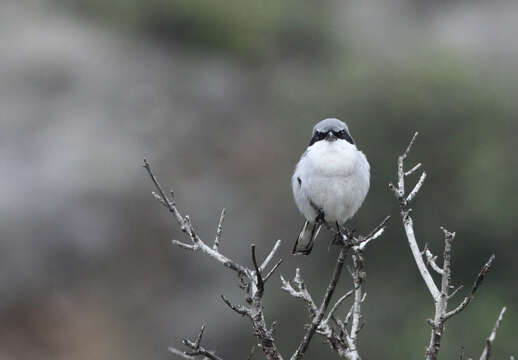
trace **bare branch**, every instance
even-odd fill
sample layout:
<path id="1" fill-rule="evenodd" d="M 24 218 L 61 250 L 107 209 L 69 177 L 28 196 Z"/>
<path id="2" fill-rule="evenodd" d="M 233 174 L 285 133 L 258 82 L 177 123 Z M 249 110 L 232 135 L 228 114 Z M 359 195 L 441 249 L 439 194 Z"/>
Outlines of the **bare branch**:
<path id="1" fill-rule="evenodd" d="M 282 263 L 283 261 L 283 259 L 280 259 L 272 268 L 268 274 L 264 277 L 264 282 L 267 282 L 268 280 Z"/>
<path id="2" fill-rule="evenodd" d="M 171 199 L 167 198 L 151 168 L 148 161 L 144 159 L 144 166 L 159 193 L 153 195 L 173 214 L 181 229 L 190 239 L 193 245 L 173 240 L 174 245 L 193 251 L 199 250 L 236 272 L 241 282 L 241 287 L 246 293 L 247 306 L 233 304 L 222 295 L 223 301 L 234 311 L 241 315 L 248 317 L 251 321 L 254 333 L 261 342 L 263 352 L 268 360 L 282 360 L 282 356 L 276 347 L 272 332 L 266 325 L 263 310 L 262 297 L 264 293 L 264 282 L 262 274 L 257 262 L 254 244 L 251 249 L 252 254 L 253 270 L 243 266 L 221 254 L 219 249 L 225 212 L 222 210 L 213 247 L 209 247 L 196 233 L 189 217 L 182 215 L 175 205 L 172 190 Z M 220 359 L 200 347 L 191 353 L 184 353 L 188 356 L 201 355 L 210 360 Z M 265 267 L 272 259 L 280 244 L 279 240 L 264 263 Z M 279 261 L 266 277 L 271 276 L 281 263 Z M 196 343 L 185 340 L 185 345 L 197 348 Z M 173 348 L 174 353 L 178 355 L 183 353 Z"/>
<path id="3" fill-rule="evenodd" d="M 357 347 L 358 335 L 363 326 L 362 320 L 361 305 L 367 296 L 363 291 L 365 277 L 363 251 L 370 242 L 381 236 L 390 217 L 386 218 L 366 236 L 356 235 L 354 231 L 346 229 L 336 229 L 329 224 L 324 224 L 333 233 L 340 236 L 342 241 L 332 275 L 319 306 L 313 299 L 304 282 L 299 269 L 297 269 L 292 284 L 281 276 L 282 289 L 292 296 L 303 300 L 308 309 L 310 320 L 302 339 L 289 360 L 300 360 L 305 354 L 315 334 L 322 337 L 340 357 L 350 360 L 361 360 Z M 188 215 L 183 215 L 175 204 L 173 192 L 168 196 L 162 189 L 147 160 L 144 160 L 144 166 L 153 182 L 157 191 L 152 193 L 156 200 L 169 210 L 190 241 L 184 242 L 173 240 L 173 244 L 184 249 L 205 254 L 236 272 L 240 281 L 240 288 L 245 292 L 245 302 L 241 305 L 233 303 L 222 295 L 221 297 L 227 306 L 240 315 L 245 316 L 250 320 L 254 333 L 267 360 L 284 360 L 275 343 L 274 337 L 275 321 L 268 328 L 265 318 L 262 300 L 265 290 L 265 284 L 282 263 L 282 259 L 278 261 L 270 268 L 282 242 L 277 241 L 260 265 L 257 260 L 255 245 L 251 245 L 252 266 L 242 266 L 219 252 L 225 216 L 225 208 L 221 212 L 213 245 L 209 246 L 198 235 Z M 412 210 L 409 205 L 415 198 L 423 186 L 427 175 L 424 171 L 415 185 L 408 194 L 405 189 L 405 179 L 423 166 L 419 163 L 409 170 L 405 172 L 405 161 L 415 143 L 418 134 L 416 131 L 404 152 L 397 159 L 397 186 L 389 185 L 400 205 L 400 213 L 407 240 L 418 269 L 435 305 L 435 317 L 428 320 L 432 328 L 430 342 L 426 350 L 426 360 L 437 360 L 439 349 L 447 320 L 460 312 L 469 304 L 494 261 L 494 254 L 484 265 L 477 277 L 469 294 L 456 308 L 448 312 L 448 302 L 462 287 L 457 288 L 451 294 L 452 246 L 455 234 L 444 229 L 444 247 L 442 268 L 437 262 L 437 258 L 426 246 L 421 252 L 414 232 L 413 221 L 410 215 Z M 193 341 L 185 339 L 182 343 L 191 350 L 184 352 L 170 347 L 172 353 L 185 359 L 223 360 L 212 352 L 201 346 L 205 326 L 202 326 L 198 335 Z M 349 250 L 353 250 L 351 272 L 354 288 L 339 298 L 328 311 L 338 282 L 341 276 Z M 505 306 L 499 316 L 493 330 L 488 338 L 480 360 L 488 360 L 496 333 L 505 311 Z M 337 309 L 352 295 L 352 304 L 344 319 L 336 315 Z M 440 289 L 433 278 L 429 267 L 441 277 Z M 464 360 L 464 349 L 462 348 L 460 358 Z M 248 357 L 252 358 L 252 351 Z"/>
<path id="4" fill-rule="evenodd" d="M 459 291 L 464 287 L 463 285 L 459 285 L 449 296 L 448 294 L 448 299 L 450 299 L 454 297 L 457 293 Z"/>
<path id="5" fill-rule="evenodd" d="M 489 259 L 484 265 L 478 275 L 476 279 L 471 292 L 471 296 L 473 296 L 479 287 L 483 280 L 487 274 L 495 259 L 495 254 L 491 255 Z"/>
<path id="6" fill-rule="evenodd" d="M 435 301 L 435 315 L 432 324 L 432 330 L 429 344 L 426 351 L 426 355 L 427 359 L 437 359 L 438 354 L 446 320 L 448 320 L 443 316 L 447 312 L 448 302 L 448 295 L 451 279 L 451 260 L 452 244 L 455 234 L 446 230 L 445 228 L 441 228 L 444 234 L 444 244 L 443 261 L 441 281 L 441 290 L 439 298 Z"/>
<path id="7" fill-rule="evenodd" d="M 183 221 L 184 221 L 182 217 L 175 208 L 174 203 L 174 199 L 173 197 L 169 200 L 162 189 L 156 177 L 152 171 L 150 164 L 145 158 L 143 166 L 147 171 L 153 182 L 159 194 L 153 193 L 154 197 L 160 200 L 169 210 L 176 218 L 178 222 L 182 225 Z"/>
<path id="8" fill-rule="evenodd" d="M 277 240 L 272 249 L 259 268 L 261 272 L 264 271 L 270 262 L 274 257 L 281 244 L 281 240 Z"/>
<path id="9" fill-rule="evenodd" d="M 157 193 L 153 191 L 152 194 L 154 198 L 167 208 L 168 208 L 168 205 L 166 201 Z"/>
<path id="10" fill-rule="evenodd" d="M 198 249 L 195 245 L 187 244 L 177 240 L 174 239 L 171 241 L 173 245 L 175 245 L 184 249 L 193 251 Z"/>
<path id="11" fill-rule="evenodd" d="M 164 204 L 173 215 L 180 226 L 182 231 L 188 235 L 193 244 L 190 245 L 174 240 L 173 244 L 189 250 L 200 250 L 229 268 L 235 271 L 239 274 L 245 274 L 246 270 L 244 267 L 226 257 L 217 250 L 215 250 L 204 243 L 195 231 L 193 226 L 188 216 L 183 216 L 177 208 L 172 197 L 172 190 L 171 193 L 171 200 L 168 199 L 159 183 L 157 178 L 152 171 L 150 163 L 146 159 L 143 166 L 147 171 L 155 186 L 159 194 L 154 194 L 155 198 L 159 199 L 162 204 Z"/>
<path id="12" fill-rule="evenodd" d="M 226 212 L 225 208 L 223 208 L 221 212 L 221 213 L 218 225 L 214 242 L 213 249 L 217 251 L 219 248 L 222 234 L 224 221 Z"/>
<path id="13" fill-rule="evenodd" d="M 443 271 L 436 263 L 437 256 L 435 256 L 427 249 L 424 250 L 424 255 L 425 255 L 427 260 L 427 264 L 431 266 L 431 268 L 439 274 L 442 275 L 443 273 Z"/>
<path id="14" fill-rule="evenodd" d="M 408 196 L 406 200 L 408 203 L 412 201 L 417 194 L 421 188 L 425 180 L 427 175 L 426 172 L 423 172 L 420 178 L 415 186 Z"/>
<path id="15" fill-rule="evenodd" d="M 480 360 L 489 360 L 490 358 L 491 353 L 492 345 L 496 337 L 496 334 L 504 315 L 506 311 L 506 307 L 503 307 L 501 310 L 496 322 L 489 336 L 486 341 L 486 344 L 481 355 Z"/>
<path id="16" fill-rule="evenodd" d="M 303 357 L 313 336 L 315 333 L 323 318 L 342 272 L 346 257 L 349 250 L 348 246 L 342 246 L 335 267 L 330 283 L 328 285 L 324 298 L 313 319 L 311 324 L 307 330 L 304 337 L 293 355 L 292 354 L 291 360 L 297 360 Z"/>
<path id="17" fill-rule="evenodd" d="M 405 172 L 405 177 L 410 175 L 419 169 L 422 165 L 423 164 L 419 163 L 417 164 L 411 169 Z"/>
<path id="18" fill-rule="evenodd" d="M 416 141 L 416 139 L 419 133 L 417 132 L 415 132 L 410 142 L 405 151 L 402 155 L 402 158 L 404 161 L 410 152 L 412 148 Z"/>
<path id="19" fill-rule="evenodd" d="M 419 132 L 415 132 L 409 144 L 403 154 L 399 156 L 398 161 L 397 168 L 398 166 L 398 187 L 397 191 L 398 195 L 398 198 L 402 198 L 404 195 L 404 190 L 405 186 L 404 177 L 405 172 L 404 169 L 404 160 L 406 159 L 412 148 L 415 143 L 418 133 Z"/>
<path id="20" fill-rule="evenodd" d="M 364 237 L 360 236 L 360 239 L 353 242 L 358 244 L 354 246 L 355 251 L 356 250 L 362 251 L 371 241 L 372 241 L 380 237 L 384 232 L 386 225 L 391 218 L 390 214 L 384 218 L 382 222 L 371 231 L 368 235 Z"/>
<path id="21" fill-rule="evenodd" d="M 458 306 L 453 310 L 445 314 L 443 318 L 447 319 L 459 313 L 467 307 L 471 301 L 490 268 L 495 258 L 494 253 L 489 259 L 483 266 L 476 279 L 470 292 Z"/>
<path id="22" fill-rule="evenodd" d="M 225 296 L 221 294 L 220 296 L 227 306 L 228 306 L 234 311 L 240 315 L 244 316 L 249 314 L 248 310 L 243 306 L 239 305 L 236 305 L 230 302 L 230 300 L 225 297 Z"/>
<path id="23" fill-rule="evenodd" d="M 361 283 L 365 277 L 363 259 L 360 253 L 367 243 L 381 236 L 390 217 L 386 217 L 382 222 L 367 235 L 356 235 L 346 229 L 341 234 L 343 240 L 332 277 L 320 306 L 316 305 L 307 289 L 300 273 L 300 269 L 297 269 L 293 282 L 296 286 L 295 288 L 281 276 L 282 289 L 292 296 L 301 299 L 306 303 L 310 316 L 311 322 L 308 326 L 306 333 L 295 353 L 291 356 L 291 360 L 299 359 L 303 356 L 312 337 L 316 333 L 324 337 L 333 350 L 337 352 L 339 356 L 352 360 L 360 360 L 360 356 L 356 348 L 356 337 L 362 326 L 360 322 L 361 316 L 360 305 L 365 299 L 365 294 L 362 294 Z M 353 260 L 353 269 L 350 273 L 353 275 L 354 289 L 348 292 L 335 302 L 325 317 L 326 310 L 329 306 L 331 297 L 343 267 L 345 258 L 350 249 L 354 250 Z M 353 293 L 355 297 L 355 303 L 343 321 L 334 316 L 338 307 Z M 350 332 L 347 328 L 347 323 L 352 316 L 354 320 Z M 332 227 L 328 227 L 333 234 L 339 234 Z"/>
<path id="24" fill-rule="evenodd" d="M 441 297 L 445 297 L 447 298 L 451 281 L 451 261 L 452 243 L 455 237 L 455 232 L 450 232 L 441 226 L 441 228 L 444 234 L 444 241 L 445 243 L 443 257 L 442 277 L 441 292 Z"/>
<path id="25" fill-rule="evenodd" d="M 398 190 L 398 189 L 393 183 L 389 183 L 388 186 L 390 190 L 394 193 L 395 198 L 401 201 L 403 199 Z"/>
<path id="26" fill-rule="evenodd" d="M 432 327 L 430 342 L 426 350 L 426 360 L 437 360 L 442 335 L 445 329 L 445 323 L 449 318 L 463 310 L 469 303 L 485 276 L 493 260 L 494 256 L 485 264 L 476 280 L 472 290 L 456 309 L 448 312 L 448 301 L 458 292 L 460 288 L 449 294 L 451 286 L 451 264 L 452 244 L 455 234 L 442 228 L 445 238 L 443 258 L 443 267 L 437 266 L 436 257 L 425 247 L 424 251 L 420 251 L 415 234 L 409 204 L 416 196 L 421 188 L 426 178 L 426 172 L 422 173 L 420 178 L 410 193 L 406 195 L 405 186 L 405 177 L 411 174 L 421 167 L 420 163 L 407 172 L 404 171 L 404 162 L 415 143 L 417 132 L 413 137 L 403 154 L 398 157 L 397 164 L 397 187 L 392 184 L 389 185 L 400 205 L 400 214 L 408 243 L 420 274 L 434 301 L 435 307 L 435 317 L 427 321 Z M 427 265 L 441 276 L 441 286 L 440 291 L 431 275 Z"/>
<path id="27" fill-rule="evenodd" d="M 335 312 L 342 302 L 346 300 L 347 298 L 353 294 L 353 290 L 350 290 L 339 299 L 334 305 L 329 312 L 325 320 L 326 322 L 330 320 L 333 316 Z"/>
<path id="28" fill-rule="evenodd" d="M 362 284 L 364 275 L 363 272 L 363 268 L 364 266 L 362 257 L 360 253 L 356 252 L 353 256 L 353 270 L 352 274 L 354 287 L 354 298 L 353 305 L 351 310 L 352 316 L 352 323 L 350 333 L 350 345 L 355 351 L 356 345 L 356 341 L 358 333 L 361 327 L 360 320 L 361 322 L 361 305 L 363 296 L 362 295 Z"/>
<path id="29" fill-rule="evenodd" d="M 171 353 L 180 357 L 184 359 L 194 360 L 197 359 L 193 356 L 188 355 L 184 352 L 177 349 L 173 347 L 169 347 L 168 349 Z"/>
<path id="30" fill-rule="evenodd" d="M 285 291 L 293 297 L 298 298 L 302 300 L 306 303 L 309 313 L 312 318 L 316 316 L 318 309 L 310 294 L 307 289 L 303 280 L 300 274 L 300 270 L 298 267 L 296 270 L 296 274 L 293 281 L 299 290 L 295 290 L 289 282 L 281 275 L 281 281 L 282 285 L 281 289 Z"/>
<path id="31" fill-rule="evenodd" d="M 439 297 L 439 291 L 422 258 L 421 253 L 417 244 L 413 227 L 413 221 L 410 215 L 410 210 L 408 207 L 408 201 L 405 197 L 404 176 L 404 161 L 408 155 L 413 145 L 414 145 L 417 134 L 417 131 L 413 137 L 404 153 L 398 157 L 398 163 L 397 161 L 398 170 L 397 174 L 398 178 L 398 188 L 391 184 L 389 186 L 393 191 L 395 196 L 400 203 L 401 215 L 407 239 L 415 261 L 419 271 L 434 301 L 437 301 Z"/>
<path id="32" fill-rule="evenodd" d="M 438 289 L 434 281 L 425 264 L 422 259 L 415 235 L 413 227 L 413 221 L 411 217 L 405 212 L 403 219 L 403 223 L 408 242 L 418 269 L 434 301 L 438 300 L 440 294 Z"/>
<path id="33" fill-rule="evenodd" d="M 201 343 L 201 339 L 202 339 L 205 328 L 205 324 L 203 324 L 198 335 L 194 344 L 194 346 L 198 348 L 199 347 Z"/>
<path id="34" fill-rule="evenodd" d="M 176 355 L 185 359 L 197 359 L 198 356 L 203 359 L 216 360 L 222 360 L 222 358 L 214 354 L 214 352 L 206 350 L 205 348 L 201 346 L 201 342 L 203 334 L 205 329 L 205 325 L 202 325 L 200 331 L 195 340 L 196 341 L 192 341 L 185 339 L 183 340 L 183 344 L 192 350 L 188 352 L 183 352 L 175 348 L 171 347 L 169 349 L 170 352 Z"/>
<path id="35" fill-rule="evenodd" d="M 405 197 L 404 166 L 404 161 L 415 143 L 418 134 L 416 131 L 410 142 L 403 154 L 398 157 L 397 168 L 398 187 L 397 188 L 392 184 L 389 185 L 400 204 L 400 212 L 407 239 L 415 261 L 419 271 L 434 301 L 438 301 L 440 293 L 422 258 L 415 236 L 413 225 L 413 221 L 410 215 L 410 210 L 408 207 L 408 197 Z"/>

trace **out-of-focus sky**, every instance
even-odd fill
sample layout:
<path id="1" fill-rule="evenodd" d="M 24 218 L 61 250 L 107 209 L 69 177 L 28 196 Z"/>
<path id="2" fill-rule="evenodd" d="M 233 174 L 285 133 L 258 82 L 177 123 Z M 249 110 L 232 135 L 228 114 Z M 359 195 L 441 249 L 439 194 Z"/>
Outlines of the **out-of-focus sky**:
<path id="1" fill-rule="evenodd" d="M 441 225 L 455 232 L 453 282 L 469 287 L 485 260 L 495 252 L 495 265 L 468 310 L 450 321 L 441 351 L 442 358 L 455 358 L 463 345 L 470 356 L 478 356 L 502 305 L 509 307 L 494 346 L 495 359 L 515 355 L 518 326 L 516 183 L 518 59 L 518 4 L 513 1 L 406 1 L 400 0 L 351 2 L 131 0 L 3 0 L 0 4 L 0 260 L 0 359 L 171 359 L 167 346 L 181 347 L 181 338 L 193 336 L 203 322 L 207 324 L 205 344 L 226 359 L 245 358 L 254 341 L 248 322 L 229 311 L 218 297 L 223 293 L 238 303 L 242 298 L 233 275 L 209 259 L 171 246 L 170 239 L 184 239 L 177 225 L 151 195 L 152 185 L 141 167 L 143 157 L 149 158 L 165 186 L 174 188 L 179 208 L 190 215 L 200 234 L 209 241 L 213 238 L 221 208 L 228 210 L 221 251 L 241 263 L 250 264 L 249 245 L 254 242 L 262 255 L 279 238 L 283 240 L 281 273 L 291 278 L 299 266 L 316 297 L 322 294 L 336 255 L 324 235 L 309 258 L 291 257 L 290 249 L 303 221 L 292 200 L 289 178 L 296 162 L 309 141 L 312 126 L 326 116 L 346 120 L 359 148 L 366 153 L 372 168 L 371 192 L 350 226 L 367 232 L 387 214 L 394 215 L 386 235 L 366 251 L 367 293 L 359 350 L 365 359 L 410 359 L 422 357 L 430 332 L 425 320 L 433 315 L 433 306 L 416 270 L 398 218 L 398 207 L 386 186 L 395 177 L 395 160 L 415 130 L 421 133 L 410 162 L 422 162 L 429 176 L 413 208 L 417 239 L 438 254 L 442 248 Z M 277 336 L 282 352 L 291 353 L 302 335 L 306 315 L 303 305 L 281 292 L 278 277 L 268 284 L 265 301 L 268 320 L 278 320 Z M 307 358 L 334 359 L 335 354 L 315 340 Z M 339 291 L 352 287 L 345 276 Z"/>

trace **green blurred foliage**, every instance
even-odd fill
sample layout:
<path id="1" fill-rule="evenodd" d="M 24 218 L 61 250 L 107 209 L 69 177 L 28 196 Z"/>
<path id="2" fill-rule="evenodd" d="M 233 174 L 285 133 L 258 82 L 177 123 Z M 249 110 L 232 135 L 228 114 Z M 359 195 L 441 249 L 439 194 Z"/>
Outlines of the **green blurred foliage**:
<path id="1" fill-rule="evenodd" d="M 265 57 L 283 55 L 288 45 L 290 51 L 289 55 L 294 52 L 300 54 L 315 54 L 323 51 L 330 46 L 329 39 L 325 37 L 322 31 L 323 22 L 332 10 L 329 6 L 316 1 L 298 2 L 294 0 L 282 1 L 269 1 L 209 0 L 196 1 L 184 0 L 152 0 L 148 1 L 134 0 L 114 0 L 109 2 L 100 0 L 64 0 L 62 4 L 72 7 L 83 14 L 108 22 L 122 29 L 153 37 L 164 42 L 175 42 L 203 52 L 230 53 L 256 62 Z"/>

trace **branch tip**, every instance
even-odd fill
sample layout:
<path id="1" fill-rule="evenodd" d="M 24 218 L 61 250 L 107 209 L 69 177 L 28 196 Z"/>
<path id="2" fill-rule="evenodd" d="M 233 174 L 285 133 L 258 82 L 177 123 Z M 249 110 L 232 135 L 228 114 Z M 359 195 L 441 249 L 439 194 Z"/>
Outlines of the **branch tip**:
<path id="1" fill-rule="evenodd" d="M 268 281 L 268 280 L 282 263 L 283 261 L 283 259 L 280 259 L 273 267 L 270 271 L 264 278 L 264 282 Z"/>
<path id="2" fill-rule="evenodd" d="M 224 221 L 226 213 L 226 209 L 224 207 L 221 212 L 217 228 L 216 235 L 214 242 L 213 248 L 214 250 L 218 250 L 219 248 L 223 230 Z"/>
<path id="3" fill-rule="evenodd" d="M 409 170 L 404 173 L 404 176 L 408 176 L 412 174 L 419 169 L 422 165 L 422 163 L 417 163 L 419 164 L 416 164 L 413 168 Z"/>
<path id="4" fill-rule="evenodd" d="M 506 307 L 504 306 L 501 310 L 494 326 L 489 336 L 486 340 L 485 346 L 481 355 L 480 360 L 489 360 L 491 353 L 492 345 L 496 337 L 496 334 L 504 315 L 506 311 Z"/>
<path id="5" fill-rule="evenodd" d="M 234 304 L 222 294 L 220 296 L 227 306 L 237 313 L 243 316 L 247 315 L 248 313 L 248 312 L 245 307 L 244 307 L 240 305 L 236 305 Z"/>
<path id="6" fill-rule="evenodd" d="M 259 266 L 260 271 L 264 271 L 268 265 L 275 255 L 281 244 L 281 239 L 277 240 L 269 254 L 268 254 L 263 262 L 260 267 Z"/>
<path id="7" fill-rule="evenodd" d="M 416 131 L 413 136 L 405 151 L 402 156 L 403 157 L 403 161 L 407 157 L 416 141 L 416 139 L 419 133 Z"/>

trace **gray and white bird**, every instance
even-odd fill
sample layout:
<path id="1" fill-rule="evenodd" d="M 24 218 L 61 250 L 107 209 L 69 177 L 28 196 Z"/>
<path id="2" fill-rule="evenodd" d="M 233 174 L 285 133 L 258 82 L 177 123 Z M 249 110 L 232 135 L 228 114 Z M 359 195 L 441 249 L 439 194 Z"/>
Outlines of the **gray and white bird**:
<path id="1" fill-rule="evenodd" d="M 306 220 L 293 249 L 293 254 L 310 254 L 314 242 L 324 222 L 335 227 L 340 231 L 340 227 L 355 214 L 362 204 L 368 192 L 370 184 L 370 166 L 364 153 L 358 150 L 346 124 L 336 118 L 329 118 L 319 122 L 314 127 L 311 140 L 308 147 L 299 160 L 292 178 L 292 188 L 295 201 L 298 208 Z"/>

